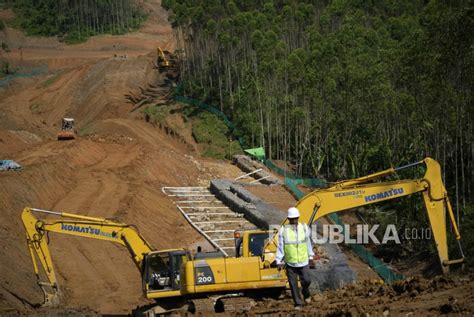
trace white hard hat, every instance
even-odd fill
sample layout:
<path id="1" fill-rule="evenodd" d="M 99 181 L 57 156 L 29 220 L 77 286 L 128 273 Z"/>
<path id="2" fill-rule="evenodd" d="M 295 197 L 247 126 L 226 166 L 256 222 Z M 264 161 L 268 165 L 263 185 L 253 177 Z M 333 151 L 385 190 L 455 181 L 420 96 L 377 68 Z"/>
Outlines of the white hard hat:
<path id="1" fill-rule="evenodd" d="M 287 218 L 296 218 L 300 217 L 300 213 L 298 209 L 296 207 L 292 207 L 288 209 L 288 214 Z"/>

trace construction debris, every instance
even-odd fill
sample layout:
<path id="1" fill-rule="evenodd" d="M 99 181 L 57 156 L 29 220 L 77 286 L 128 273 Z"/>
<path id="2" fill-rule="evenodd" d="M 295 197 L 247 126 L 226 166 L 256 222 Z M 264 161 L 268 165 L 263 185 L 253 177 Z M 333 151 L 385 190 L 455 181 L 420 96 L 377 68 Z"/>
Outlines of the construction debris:
<path id="1" fill-rule="evenodd" d="M 160 70 L 160 74 L 154 83 L 148 83 L 146 87 L 139 86 L 138 91 L 129 93 L 125 95 L 128 101 L 133 104 L 133 109 L 129 112 L 133 112 L 147 104 L 153 104 L 158 105 L 165 104 L 171 100 L 173 88 L 176 87 L 179 77 L 179 65 L 173 55 L 166 51 L 166 64 L 163 59 L 165 56 L 159 47 L 157 52 L 161 51 L 161 62 L 159 62 L 159 67 L 155 65 Z M 157 61 L 160 61 L 159 57 Z"/>
<path id="2" fill-rule="evenodd" d="M 140 86 L 138 87 L 140 91 L 136 93 L 131 92 L 131 93 L 125 95 L 126 97 L 134 106 L 131 111 L 132 113 L 138 109 L 147 104 L 154 104 L 158 105 L 165 104 L 171 100 L 172 94 L 170 87 L 162 86 L 164 87 L 157 87 L 152 84 L 148 84 L 148 88 L 144 88 Z"/>

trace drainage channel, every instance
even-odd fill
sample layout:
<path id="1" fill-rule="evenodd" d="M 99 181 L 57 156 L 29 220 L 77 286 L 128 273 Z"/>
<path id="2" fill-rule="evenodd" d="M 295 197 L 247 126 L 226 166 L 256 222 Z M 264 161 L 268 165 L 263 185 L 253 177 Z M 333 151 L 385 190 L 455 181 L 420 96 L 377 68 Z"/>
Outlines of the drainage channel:
<path id="1" fill-rule="evenodd" d="M 243 217 L 243 214 L 234 212 L 211 193 L 208 187 L 162 187 L 162 192 L 172 198 L 178 209 L 188 222 L 216 248 L 222 252 L 225 256 L 235 256 L 234 230 L 242 230 L 255 229 L 254 225 Z"/>

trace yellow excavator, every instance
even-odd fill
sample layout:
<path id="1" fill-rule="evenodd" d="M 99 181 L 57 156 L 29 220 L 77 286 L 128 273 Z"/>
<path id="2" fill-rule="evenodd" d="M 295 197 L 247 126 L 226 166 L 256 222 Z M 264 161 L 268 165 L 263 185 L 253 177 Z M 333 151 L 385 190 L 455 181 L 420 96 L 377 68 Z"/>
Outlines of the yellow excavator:
<path id="1" fill-rule="evenodd" d="M 243 241 L 245 247 L 241 258 L 225 257 L 219 252 L 198 253 L 194 257 L 186 249 L 177 249 L 156 251 L 140 234 L 134 226 L 103 218 L 85 216 L 71 213 L 59 212 L 27 207 L 22 212 L 21 216 L 26 232 L 26 238 L 38 284 L 44 293 L 44 306 L 54 306 L 60 303 L 60 294 L 49 246 L 49 233 L 52 232 L 113 242 L 127 248 L 141 275 L 144 296 L 149 299 L 155 299 L 158 304 L 149 311 L 148 315 L 163 313 L 184 305 L 191 311 L 213 308 L 217 300 L 221 298 L 220 305 L 224 299 L 236 297 L 246 290 L 245 294 L 255 292 L 256 287 L 261 295 L 261 289 L 268 289 L 268 294 L 272 295 L 285 288 L 286 276 L 275 268 L 263 268 L 259 257 L 250 252 L 256 248 L 255 243 L 260 243 L 262 235 L 268 238 L 268 233 L 263 231 L 246 232 Z M 47 281 L 41 281 L 41 274 L 46 274 Z M 210 294 L 215 295 L 209 302 L 208 298 Z M 45 218 L 40 220 L 41 215 Z"/>
<path id="2" fill-rule="evenodd" d="M 164 51 L 159 47 L 157 47 L 157 63 L 156 67 L 159 69 L 160 73 L 168 69 L 172 69 L 176 67 L 176 60 L 174 59 L 172 54 L 168 51 Z"/>
<path id="3" fill-rule="evenodd" d="M 278 239 L 277 234 L 258 230 L 250 230 L 236 233 L 236 257 L 225 257 L 217 252 L 193 255 L 185 249 L 177 249 L 157 251 L 142 237 L 134 226 L 121 223 L 106 219 L 25 207 L 21 216 L 26 232 L 26 238 L 38 283 L 45 295 L 45 303 L 50 305 L 59 303 L 59 290 L 48 245 L 48 233 L 53 232 L 114 242 L 127 248 L 141 275 L 143 291 L 146 298 L 155 299 L 159 304 L 147 312 L 147 316 L 165 312 L 180 306 L 185 306 L 191 312 L 198 311 L 203 307 L 224 311 L 225 301 L 235 299 L 239 296 L 257 296 L 277 294 L 286 288 L 286 274 L 275 267 L 275 258 Z M 422 161 L 397 168 L 392 168 L 360 178 L 338 182 L 329 188 L 315 190 L 301 199 L 296 206 L 301 212 L 300 222 L 311 224 L 331 213 L 414 194 L 422 193 L 441 265 L 442 271 L 448 274 L 450 265 L 464 262 L 464 254 L 460 259 L 450 260 L 448 254 L 446 215 L 448 213 L 455 237 L 459 242 L 460 236 L 447 193 L 442 181 L 440 164 L 429 157 Z M 402 169 L 411 167 L 425 163 L 427 169 L 423 178 L 383 182 L 376 182 L 379 178 L 391 175 Z M 40 262 L 48 281 L 40 281 Z M 35 215 L 49 215 L 48 219 L 38 219 Z"/>

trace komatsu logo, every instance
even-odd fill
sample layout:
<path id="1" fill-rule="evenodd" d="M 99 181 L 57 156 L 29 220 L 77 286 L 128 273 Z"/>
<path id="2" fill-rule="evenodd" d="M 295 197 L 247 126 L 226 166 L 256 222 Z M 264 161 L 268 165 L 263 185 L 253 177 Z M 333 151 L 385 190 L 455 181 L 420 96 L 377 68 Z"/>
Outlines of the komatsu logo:
<path id="1" fill-rule="evenodd" d="M 403 194 L 403 188 L 395 188 L 380 193 L 364 196 L 365 200 L 365 202 L 370 202 L 386 198 Z"/>
<path id="2" fill-rule="evenodd" d="M 105 236 L 105 237 L 114 238 L 114 237 L 111 233 L 105 232 L 99 229 L 94 228 L 90 226 L 87 227 L 74 225 L 61 224 L 61 230 L 73 232 L 83 233 L 87 234 Z"/>

